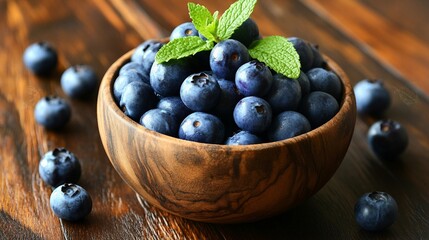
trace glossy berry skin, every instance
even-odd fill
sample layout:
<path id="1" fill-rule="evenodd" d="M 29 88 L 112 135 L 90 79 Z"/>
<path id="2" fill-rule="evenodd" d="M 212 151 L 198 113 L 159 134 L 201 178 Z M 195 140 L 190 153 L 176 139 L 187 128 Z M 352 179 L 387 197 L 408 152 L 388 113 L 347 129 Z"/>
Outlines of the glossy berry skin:
<path id="1" fill-rule="evenodd" d="M 221 91 L 221 93 L 217 104 L 212 112 L 213 114 L 217 116 L 225 122 L 233 121 L 233 111 L 235 107 L 239 100 L 243 98 L 243 97 L 239 92 L 234 82 L 226 80 L 218 80 L 218 83 L 220 87 Z"/>
<path id="2" fill-rule="evenodd" d="M 291 37 L 287 38 L 293 45 L 297 52 L 299 56 L 301 65 L 301 70 L 305 72 L 306 72 L 311 69 L 314 59 L 313 53 L 311 47 L 311 46 L 306 40 L 296 37 Z"/>
<path id="3" fill-rule="evenodd" d="M 249 132 L 245 131 L 239 131 L 239 132 L 228 138 L 225 144 L 228 145 L 246 145 L 262 143 L 262 139 L 255 135 Z"/>
<path id="4" fill-rule="evenodd" d="M 359 114 L 377 115 L 381 114 L 387 110 L 391 103 L 391 97 L 389 91 L 386 89 L 382 80 L 375 80 L 365 79 L 358 82 L 354 87 L 354 91 L 356 100 L 356 104 L 357 110 Z"/>
<path id="5" fill-rule="evenodd" d="M 69 68 L 62 74 L 61 79 L 61 86 L 64 92 L 69 96 L 73 98 L 86 98 L 90 96 L 96 90 L 98 81 L 98 77 L 94 71 L 90 66 L 86 65 L 77 65 Z"/>
<path id="6" fill-rule="evenodd" d="M 339 78 L 334 72 L 326 70 L 322 68 L 313 68 L 306 73 L 309 80 L 310 81 L 311 91 L 320 91 L 325 92 L 331 95 L 339 102 L 340 102 L 342 95 L 342 84 Z"/>
<path id="7" fill-rule="evenodd" d="M 191 111 L 183 102 L 180 97 L 176 96 L 171 96 L 173 97 L 167 97 L 160 99 L 157 105 L 157 108 L 165 110 L 171 113 L 176 119 L 179 123 L 187 116 L 192 113 L 192 109 Z"/>
<path id="8" fill-rule="evenodd" d="M 406 150 L 408 143 L 408 135 L 405 128 L 398 122 L 393 120 L 388 119 L 378 121 L 371 125 L 368 132 L 367 137 L 368 142 L 370 147 L 377 157 L 384 160 L 393 160 Z"/>
<path id="9" fill-rule="evenodd" d="M 179 138 L 181 139 L 198 142 L 204 143 L 208 143 L 217 144 L 223 143 L 225 134 L 225 129 L 223 124 L 220 119 L 215 116 L 214 115 L 202 112 L 194 112 L 185 118 L 182 122 L 179 128 Z"/>
<path id="10" fill-rule="evenodd" d="M 129 117 L 135 121 L 138 122 L 140 118 L 144 113 L 150 109 L 155 107 L 158 102 L 158 98 L 155 95 L 152 89 L 148 84 L 141 82 L 132 82 L 127 85 L 124 89 L 119 105 L 123 112 Z"/>
<path id="11" fill-rule="evenodd" d="M 133 69 L 128 69 L 130 70 L 123 71 L 115 80 L 113 86 L 113 93 L 115 100 L 119 103 L 120 100 L 123 92 L 125 88 L 129 83 L 134 82 L 140 82 L 150 84 L 150 82 L 149 77 L 144 74 L 141 70 Z"/>
<path id="12" fill-rule="evenodd" d="M 305 133 L 310 131 L 311 127 L 310 123 L 305 116 L 300 113 L 293 111 L 286 111 L 279 114 L 273 119 L 272 123 L 267 131 L 266 135 L 268 141 L 278 141 L 294 137 Z"/>
<path id="13" fill-rule="evenodd" d="M 248 131 L 255 134 L 263 133 L 268 127 L 271 123 L 272 119 L 272 110 L 270 104 L 262 98 L 251 96 L 242 99 L 238 102 L 234 110 L 233 114 L 234 120 L 238 127 L 243 130 Z"/>
<path id="14" fill-rule="evenodd" d="M 354 207 L 355 219 L 359 226 L 368 231 L 380 231 L 385 229 L 394 223 L 397 217 L 398 213 L 398 207 L 396 202 L 393 197 L 388 194 L 384 192 L 378 192 L 374 192 L 366 193 L 359 198 Z"/>
<path id="15" fill-rule="evenodd" d="M 315 91 L 306 96 L 303 100 L 300 107 L 300 111 L 309 121 L 313 129 L 318 127 L 322 125 L 328 121 L 335 116 L 339 109 L 339 106 L 337 101 L 334 97 L 327 93 L 318 91 Z"/>
<path id="16" fill-rule="evenodd" d="M 190 109 L 194 111 L 202 111 L 206 112 L 212 109 L 217 105 L 221 92 L 220 86 L 215 78 L 209 74 L 205 73 L 195 73 L 197 74 L 192 74 L 184 80 L 181 86 L 180 91 L 180 96 L 184 104 Z"/>
<path id="17" fill-rule="evenodd" d="M 268 94 L 264 97 L 270 105 L 274 113 L 279 113 L 285 111 L 292 110 L 296 110 L 298 107 L 302 96 L 300 84 L 297 80 L 288 78 L 283 75 L 279 74 L 275 74 L 273 77 L 273 81 L 272 86 Z"/>
<path id="18" fill-rule="evenodd" d="M 81 168 L 79 160 L 75 156 L 74 154 L 64 148 L 55 148 L 55 149 L 46 153 L 42 158 L 39 163 L 39 168 L 38 166 L 39 174 L 43 181 L 51 186 L 56 187 L 62 184 L 67 183 L 76 183 L 79 179 L 81 175 Z"/>
<path id="19" fill-rule="evenodd" d="M 261 38 L 260 36 L 259 29 L 256 23 L 250 18 L 248 18 L 242 25 L 235 30 L 233 34 L 230 38 L 239 41 L 248 48 L 251 44 L 251 43 Z"/>
<path id="20" fill-rule="evenodd" d="M 271 72 L 269 68 L 263 63 L 256 60 L 251 61 L 246 63 L 239 67 L 236 73 L 235 78 L 235 83 L 240 93 L 245 96 L 256 96 L 261 97 L 267 94 L 271 87 L 273 81 L 273 77 Z"/>
<path id="21" fill-rule="evenodd" d="M 243 44 L 236 40 L 232 39 L 227 39 L 216 44 L 211 51 L 210 56 L 210 67 L 214 75 L 218 78 L 227 80 L 234 81 L 235 75 L 238 68 L 242 65 L 250 60 L 250 57 L 247 48 Z"/>
<path id="22" fill-rule="evenodd" d="M 30 45 L 24 50 L 23 57 L 23 61 L 26 68 L 32 72 L 37 75 L 47 75 L 53 71 L 56 67 L 58 62 L 58 57 L 56 49 L 49 43 L 41 41 L 43 42 L 38 42 Z"/>
<path id="23" fill-rule="evenodd" d="M 60 218 L 69 221 L 77 221 L 81 220 L 85 217 L 91 212 L 92 208 L 92 200 L 90 196 L 86 190 L 80 186 L 72 183 L 66 183 L 59 186 L 51 193 L 50 200 L 50 206 L 55 215 Z"/>
<path id="24" fill-rule="evenodd" d="M 47 129 L 56 130 L 66 125 L 69 121 L 71 117 L 71 109 L 68 103 L 63 99 L 59 97 L 55 96 L 46 96 L 39 100 L 36 105 L 34 111 L 35 119 L 37 123 L 43 126 Z"/>
<path id="25" fill-rule="evenodd" d="M 132 55 L 131 60 L 132 62 L 136 62 L 142 65 L 142 70 L 145 74 L 146 76 L 150 76 L 150 71 L 153 64 L 154 63 L 156 54 L 159 50 L 159 49 L 165 44 L 156 40 L 148 40 L 142 43 L 137 47 Z"/>
<path id="26" fill-rule="evenodd" d="M 176 137 L 178 133 L 178 129 L 179 123 L 175 117 L 169 112 L 165 110 L 159 109 L 151 109 L 143 114 L 139 122 L 140 124 L 149 129 L 157 132 L 160 133 L 171 136 Z"/>
<path id="27" fill-rule="evenodd" d="M 163 97 L 171 96 L 175 96 L 179 95 L 180 89 L 182 83 L 187 77 L 193 73 L 193 69 L 190 63 L 188 57 L 183 59 L 175 60 L 170 60 L 169 62 L 161 63 L 154 62 L 150 74 L 150 84 L 157 94 Z"/>
<path id="28" fill-rule="evenodd" d="M 179 38 L 191 36 L 199 36 L 199 33 L 192 22 L 187 22 L 183 23 L 174 28 L 170 35 L 170 41 Z"/>

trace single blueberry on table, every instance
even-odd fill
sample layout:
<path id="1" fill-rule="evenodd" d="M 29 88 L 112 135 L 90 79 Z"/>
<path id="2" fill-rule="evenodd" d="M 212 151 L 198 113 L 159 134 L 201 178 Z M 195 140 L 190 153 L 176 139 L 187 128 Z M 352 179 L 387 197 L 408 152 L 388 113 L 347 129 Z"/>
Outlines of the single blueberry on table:
<path id="1" fill-rule="evenodd" d="M 217 105 L 221 92 L 221 90 L 218 81 L 211 75 L 203 72 L 201 73 L 192 74 L 185 79 L 182 84 L 180 88 L 180 96 L 184 104 L 190 109 L 194 111 L 202 111 L 206 112 L 212 109 Z"/>
<path id="2" fill-rule="evenodd" d="M 176 137 L 178 133 L 178 129 L 179 123 L 175 117 L 169 112 L 165 110 L 155 108 L 157 109 L 153 109 L 149 110 L 143 114 L 139 122 L 140 124 L 149 129 L 156 132 L 167 135 L 171 136 Z"/>
<path id="3" fill-rule="evenodd" d="M 86 65 L 77 65 L 69 68 L 63 73 L 60 80 L 61 82 L 61 86 L 64 92 L 69 96 L 73 98 L 87 98 L 96 90 L 98 82 L 98 78 L 95 72 L 90 66 Z"/>
<path id="4" fill-rule="evenodd" d="M 232 136 L 228 138 L 225 144 L 228 145 L 246 145 L 262 143 L 262 139 L 259 137 L 247 131 L 239 131 Z"/>
<path id="5" fill-rule="evenodd" d="M 302 96 L 300 84 L 297 80 L 285 77 L 284 75 L 278 74 L 273 75 L 273 82 L 270 90 L 266 96 L 264 97 L 270 105 L 274 113 L 279 113 L 285 111 L 292 110 L 296 110 L 298 107 Z"/>
<path id="6" fill-rule="evenodd" d="M 225 129 L 223 124 L 221 120 L 214 115 L 202 112 L 193 112 L 183 120 L 179 128 L 179 138 L 181 139 L 198 142 L 205 143 L 220 144 L 224 142 L 225 133 Z"/>
<path id="7" fill-rule="evenodd" d="M 386 111 L 391 104 L 391 100 L 390 93 L 384 85 L 382 80 L 365 79 L 360 81 L 354 86 L 354 90 L 356 101 L 356 105 L 358 113 L 362 114 L 375 115 L 379 115 Z"/>
<path id="8" fill-rule="evenodd" d="M 150 84 L 149 76 L 145 75 L 144 73 L 139 70 L 135 69 L 129 69 L 129 70 L 122 72 L 115 80 L 113 86 L 113 94 L 115 99 L 118 104 L 120 100 L 123 92 L 125 88 L 129 83 L 134 82 L 140 82 Z"/>
<path id="9" fill-rule="evenodd" d="M 272 119 L 272 110 L 270 105 L 268 102 L 261 98 L 253 96 L 249 96 L 242 99 L 238 102 L 234 110 L 233 114 L 234 120 L 238 127 L 243 130 L 248 131 L 255 134 L 259 134 L 264 132 L 268 127 L 271 123 Z"/>
<path id="10" fill-rule="evenodd" d="M 47 75 L 53 71 L 56 67 L 58 62 L 58 57 L 56 49 L 49 43 L 44 41 L 40 42 L 34 43 L 30 45 L 24 50 L 23 56 L 23 60 L 25 67 L 32 72 L 37 75 Z"/>
<path id="11" fill-rule="evenodd" d="M 43 181 L 51 186 L 56 187 L 62 184 L 67 183 L 76 183 L 79 179 L 81 175 L 81 168 L 80 163 L 77 157 L 72 153 L 64 148 L 55 148 L 55 149 L 46 153 L 42 158 L 39 163 L 39 168 L 38 166 L 39 174 Z"/>
<path id="12" fill-rule="evenodd" d="M 311 48 L 311 45 L 305 40 L 301 38 L 297 37 L 290 37 L 289 36 L 288 41 L 292 43 L 298 54 L 301 65 L 301 70 L 305 72 L 306 72 L 311 69 L 314 59 L 313 52 Z"/>
<path id="13" fill-rule="evenodd" d="M 267 131 L 266 135 L 268 141 L 278 141 L 294 137 L 305 133 L 310 131 L 311 127 L 310 123 L 305 116 L 300 113 L 293 111 L 286 111 L 277 115 L 273 120 L 270 126 Z"/>
<path id="14" fill-rule="evenodd" d="M 170 41 L 179 38 L 191 36 L 199 36 L 199 33 L 192 22 L 186 22 L 179 25 L 174 28 L 170 35 Z"/>
<path id="15" fill-rule="evenodd" d="M 148 84 L 141 82 L 132 82 L 127 85 L 124 89 L 119 105 L 123 112 L 132 119 L 137 122 L 138 122 L 141 117 L 144 113 L 150 109 L 154 108 L 158 102 L 158 98 L 155 95 L 152 89 Z"/>
<path id="16" fill-rule="evenodd" d="M 142 66 L 142 71 L 146 74 L 144 75 L 149 76 L 151 68 L 155 60 L 155 57 L 160 48 L 164 45 L 164 43 L 156 40 L 147 40 L 139 45 L 132 54 L 131 61 L 134 62 L 140 63 Z"/>
<path id="17" fill-rule="evenodd" d="M 46 96 L 39 100 L 36 105 L 34 111 L 35 119 L 37 123 L 43 126 L 47 129 L 56 130 L 66 125 L 66 123 L 70 120 L 71 116 L 71 109 L 68 103 L 63 99 L 57 96 Z"/>
<path id="18" fill-rule="evenodd" d="M 234 81 L 235 75 L 238 68 L 242 65 L 250 60 L 250 56 L 247 48 L 243 44 L 236 40 L 232 39 L 227 39 L 216 44 L 211 51 L 210 56 L 210 66 L 212 71 L 214 75 L 220 79 L 224 79 Z"/>
<path id="19" fill-rule="evenodd" d="M 90 196 L 86 190 L 80 186 L 76 184 L 70 183 L 66 183 L 59 186 L 51 193 L 50 200 L 50 206 L 55 215 L 60 218 L 69 221 L 77 221 L 81 220 L 85 217 L 91 212 L 92 208 L 92 200 Z"/>
<path id="20" fill-rule="evenodd" d="M 320 91 L 325 92 L 331 95 L 339 102 L 341 101 L 342 93 L 342 84 L 339 78 L 334 72 L 326 70 L 322 68 L 313 68 L 306 73 L 308 78 L 310 82 L 311 90 L 312 92 L 316 91 Z"/>
<path id="21" fill-rule="evenodd" d="M 367 139 L 370 147 L 377 157 L 383 160 L 393 160 L 406 150 L 408 143 L 408 135 L 405 128 L 398 122 L 390 119 L 382 120 L 373 123 L 370 128 L 367 135 Z"/>
<path id="22" fill-rule="evenodd" d="M 160 99 L 157 105 L 157 108 L 165 110 L 171 113 L 176 119 L 179 123 L 187 116 L 192 113 L 192 109 L 191 111 L 183 102 L 179 96 L 173 96 L 171 97 L 167 97 Z"/>
<path id="23" fill-rule="evenodd" d="M 235 83 L 240 93 L 245 96 L 256 96 L 261 97 L 267 94 L 271 88 L 273 80 L 272 74 L 269 68 L 263 63 L 256 60 L 251 61 L 246 63 L 240 66 L 236 72 L 235 79 Z"/>
<path id="24" fill-rule="evenodd" d="M 337 101 L 334 97 L 327 93 L 319 91 L 315 91 L 310 93 L 310 94 L 303 98 L 299 111 L 301 113 L 308 119 L 313 129 L 318 127 L 322 125 L 328 121 L 333 117 L 334 117 L 339 110 L 339 106 Z"/>
<path id="25" fill-rule="evenodd" d="M 248 18 L 242 25 L 235 30 L 233 34 L 230 38 L 236 40 L 240 42 L 247 47 L 248 47 L 255 41 L 261 38 L 257 24 L 250 18 Z"/>
<path id="26" fill-rule="evenodd" d="M 366 193 L 359 198 L 354 207 L 355 219 L 359 226 L 368 231 L 380 231 L 385 229 L 391 225 L 395 222 L 398 214 L 398 207 L 396 202 L 393 197 L 388 194 L 384 192 L 375 191 L 375 192 Z"/>

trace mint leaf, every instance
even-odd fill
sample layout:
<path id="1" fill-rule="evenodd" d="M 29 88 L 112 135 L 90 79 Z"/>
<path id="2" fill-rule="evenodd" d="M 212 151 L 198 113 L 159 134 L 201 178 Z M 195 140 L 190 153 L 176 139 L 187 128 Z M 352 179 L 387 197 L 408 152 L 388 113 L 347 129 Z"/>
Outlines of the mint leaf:
<path id="1" fill-rule="evenodd" d="M 219 20 L 219 24 L 217 28 L 217 35 L 218 39 L 223 40 L 229 39 L 237 28 L 243 24 L 250 16 L 256 4 L 257 0 L 239 0 L 232 4 L 224 13 Z"/>
<path id="2" fill-rule="evenodd" d="M 178 59 L 193 55 L 199 52 L 212 49 L 214 44 L 212 41 L 205 41 L 200 38 L 201 37 L 195 36 L 188 37 L 178 38 L 171 41 L 166 44 L 157 52 L 155 60 L 159 63 L 167 62 L 172 59 Z"/>
<path id="3" fill-rule="evenodd" d="M 192 20 L 192 22 L 197 30 L 204 36 L 209 40 L 214 41 L 216 40 L 215 33 L 215 28 L 213 29 L 212 25 L 214 25 L 215 19 L 217 22 L 217 15 L 214 17 L 206 7 L 198 4 L 192 3 L 188 3 L 188 5 L 189 15 Z"/>
<path id="4" fill-rule="evenodd" d="M 301 64 L 300 66 L 299 56 L 294 47 L 292 43 L 285 38 L 280 36 L 270 36 L 256 41 L 249 47 L 249 53 L 251 57 L 265 63 L 269 67 L 278 73 L 285 75 L 287 77 L 295 79 L 299 77 Z"/>

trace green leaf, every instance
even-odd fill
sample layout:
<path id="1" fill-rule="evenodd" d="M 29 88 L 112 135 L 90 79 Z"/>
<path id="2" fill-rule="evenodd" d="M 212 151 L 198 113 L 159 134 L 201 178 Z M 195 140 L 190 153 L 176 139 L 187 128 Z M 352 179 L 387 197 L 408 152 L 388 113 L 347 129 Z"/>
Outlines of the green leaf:
<path id="1" fill-rule="evenodd" d="M 224 13 L 219 19 L 219 23 L 217 29 L 217 34 L 218 39 L 223 40 L 229 39 L 237 28 L 243 24 L 250 16 L 256 4 L 257 0 L 239 0 L 232 4 Z"/>
<path id="2" fill-rule="evenodd" d="M 205 6 L 193 3 L 188 3 L 188 5 L 189 15 L 192 20 L 192 22 L 197 30 L 204 36 L 209 40 L 213 41 L 216 39 L 214 33 L 215 35 L 215 28 L 213 31 L 212 26 L 216 19 Z"/>
<path id="3" fill-rule="evenodd" d="M 299 56 L 292 43 L 285 38 L 280 36 L 270 36 L 254 42 L 249 49 L 249 53 L 251 57 L 265 63 L 269 67 L 278 73 L 285 75 L 287 77 L 295 79 L 299 77 L 301 64 L 300 66 Z"/>
<path id="4" fill-rule="evenodd" d="M 189 37 L 177 38 L 164 45 L 157 53 L 155 58 L 156 62 L 160 63 L 167 62 L 172 59 L 178 59 L 193 55 L 199 52 L 212 49 L 214 44 L 212 41 L 203 41 L 200 37 L 196 36 L 191 36 Z"/>

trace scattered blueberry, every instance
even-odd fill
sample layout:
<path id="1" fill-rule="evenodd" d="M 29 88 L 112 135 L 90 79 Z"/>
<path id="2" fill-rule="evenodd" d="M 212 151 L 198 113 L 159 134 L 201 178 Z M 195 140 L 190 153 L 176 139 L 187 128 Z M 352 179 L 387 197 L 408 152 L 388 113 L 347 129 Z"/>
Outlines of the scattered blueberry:
<path id="1" fill-rule="evenodd" d="M 178 133 L 178 128 L 179 124 L 176 118 L 169 112 L 165 110 L 159 109 L 151 109 L 144 113 L 141 118 L 139 122 L 140 124 L 149 129 L 157 132 L 160 133 L 171 136 L 176 137 Z"/>
<path id="2" fill-rule="evenodd" d="M 371 125 L 368 132 L 367 138 L 370 146 L 372 150 L 380 159 L 387 160 L 392 160 L 404 152 L 408 145 L 408 136 L 406 130 L 399 122 L 393 120 L 387 119 L 389 120 L 382 120 L 378 121 Z"/>
<path id="3" fill-rule="evenodd" d="M 217 105 L 221 92 L 220 86 L 217 81 L 213 76 L 206 73 L 195 73 L 197 74 L 192 74 L 184 80 L 180 88 L 180 96 L 184 104 L 190 109 L 194 111 L 202 111 L 206 112 L 212 109 Z"/>
<path id="4" fill-rule="evenodd" d="M 286 111 L 279 114 L 273 119 L 272 123 L 268 129 L 266 134 L 268 141 L 278 141 L 294 137 L 305 133 L 311 130 L 311 126 L 310 123 L 305 116 L 300 113 L 293 111 Z"/>
<path id="5" fill-rule="evenodd" d="M 155 107 L 158 102 L 158 98 L 155 95 L 151 87 L 147 84 L 139 81 L 135 81 L 130 83 L 125 87 L 122 95 L 120 101 L 119 105 L 123 112 L 132 119 L 137 122 L 146 111 Z"/>
<path id="6" fill-rule="evenodd" d="M 92 208 L 92 200 L 90 196 L 85 189 L 78 185 L 71 183 L 66 183 L 59 186 L 51 193 L 50 200 L 50 206 L 56 216 L 62 219 L 69 221 L 78 221 L 84 218 L 91 212 Z"/>
<path id="7" fill-rule="evenodd" d="M 30 45 L 26 48 L 23 54 L 23 60 L 25 67 L 32 72 L 37 75 L 47 75 L 53 71 L 56 68 L 58 61 L 57 51 L 55 49 L 50 43 L 46 42 L 38 42 Z"/>
<path id="8" fill-rule="evenodd" d="M 339 78 L 334 72 L 326 70 L 322 68 L 313 68 L 306 73 L 309 80 L 310 81 L 311 91 L 321 91 L 327 93 L 331 95 L 339 102 L 340 102 L 342 95 L 342 84 Z"/>
<path id="9" fill-rule="evenodd" d="M 395 222 L 398 214 L 398 207 L 396 202 L 393 197 L 388 194 L 384 192 L 379 192 L 378 191 L 374 192 L 366 193 L 359 198 L 354 207 L 355 219 L 359 226 L 368 231 L 380 231 L 385 229 L 391 225 Z"/>
<path id="10" fill-rule="evenodd" d="M 261 98 L 252 96 L 250 96 L 242 99 L 238 102 L 234 110 L 233 114 L 234 120 L 238 127 L 243 130 L 248 131 L 255 134 L 263 133 L 267 129 L 271 123 L 272 117 L 272 111 L 271 107 L 268 102 Z"/>
<path id="11" fill-rule="evenodd" d="M 246 63 L 240 66 L 236 72 L 235 79 L 235 83 L 240 93 L 245 96 L 256 96 L 261 97 L 267 94 L 271 87 L 273 81 L 273 77 L 271 72 L 269 68 L 263 63 L 256 60 L 251 61 Z"/>
<path id="12" fill-rule="evenodd" d="M 302 95 L 300 85 L 298 80 L 288 78 L 283 75 L 279 74 L 275 74 L 273 77 L 273 81 L 272 86 L 268 94 L 264 97 L 269 103 L 274 113 L 279 113 L 285 111 L 291 110 L 295 110 L 298 108 Z"/>
<path id="13" fill-rule="evenodd" d="M 75 98 L 84 98 L 88 97 L 96 90 L 98 81 L 97 75 L 91 67 L 87 65 L 77 65 L 69 68 L 62 74 L 61 79 L 61 86 L 64 92 L 69 96 Z"/>
<path id="14" fill-rule="evenodd" d="M 215 116 L 207 113 L 201 112 L 194 112 L 185 118 L 181 124 L 179 128 L 179 138 L 186 140 L 204 143 L 211 143 L 218 144 L 223 143 L 225 134 L 225 129 L 223 124 L 221 120 Z"/>
<path id="15" fill-rule="evenodd" d="M 183 23 L 174 28 L 170 36 L 170 41 L 175 40 L 173 39 L 179 38 L 191 36 L 199 36 L 199 33 L 192 22 L 187 22 Z"/>
<path id="16" fill-rule="evenodd" d="M 325 123 L 335 116 L 339 109 L 339 106 L 337 101 L 334 97 L 327 93 L 319 91 L 315 91 L 304 97 L 299 110 L 309 121 L 313 129 L 318 127 Z"/>
<path id="17" fill-rule="evenodd" d="M 232 39 L 227 39 L 216 44 L 211 51 L 210 58 L 210 66 L 212 71 L 214 75 L 220 79 L 224 79 L 234 81 L 235 75 L 238 68 L 242 65 L 250 60 L 250 57 L 247 48 L 243 44 L 236 40 Z"/>
<path id="18" fill-rule="evenodd" d="M 228 138 L 226 142 L 226 145 L 244 145 L 257 144 L 262 142 L 261 138 L 249 132 L 245 131 L 239 131 L 239 132 Z"/>
<path id="19" fill-rule="evenodd" d="M 390 92 L 386 89 L 382 80 L 375 80 L 365 79 L 360 81 L 354 86 L 354 90 L 356 101 L 356 105 L 358 113 L 362 114 L 375 115 L 379 115 L 386 111 L 390 105 L 391 101 Z"/>
<path id="20" fill-rule="evenodd" d="M 74 154 L 64 148 L 56 148 L 53 150 L 48 152 L 44 155 L 39 163 L 39 174 L 45 183 L 49 184 L 51 186 L 56 187 L 62 184 L 67 183 L 75 183 L 79 180 L 81 173 L 81 168 L 79 160 L 75 156 Z"/>
<path id="21" fill-rule="evenodd" d="M 44 97 L 38 101 L 35 107 L 34 112 L 36 122 L 48 129 L 54 130 L 58 129 L 62 127 L 70 120 L 71 116 L 71 109 L 68 103 L 63 99 L 59 97 L 55 96 L 48 96 Z"/>

